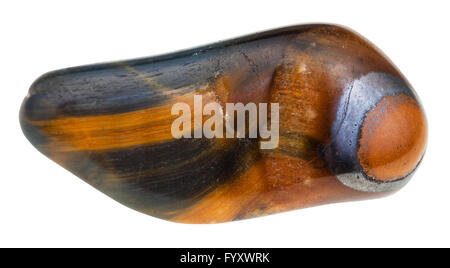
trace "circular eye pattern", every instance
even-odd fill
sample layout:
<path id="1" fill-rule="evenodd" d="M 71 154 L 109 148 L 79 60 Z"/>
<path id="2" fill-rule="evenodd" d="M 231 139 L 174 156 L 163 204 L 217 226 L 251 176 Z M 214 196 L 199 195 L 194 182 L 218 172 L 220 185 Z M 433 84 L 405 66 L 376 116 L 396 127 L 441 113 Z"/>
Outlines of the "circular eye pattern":
<path id="1" fill-rule="evenodd" d="M 403 80 L 392 75 L 381 73 L 369 73 L 349 85 L 344 92 L 339 103 L 336 119 L 332 128 L 332 137 L 328 155 L 330 167 L 339 180 L 347 186 L 360 191 L 377 192 L 395 190 L 406 184 L 423 156 L 426 147 L 427 129 L 425 116 L 415 94 Z"/>
<path id="2" fill-rule="evenodd" d="M 359 148 L 357 156 L 366 175 L 378 181 L 388 182 L 401 179 L 409 174 L 416 166 L 422 156 L 426 141 L 426 125 L 425 118 L 420 107 L 416 101 L 411 97 L 402 93 L 395 96 L 386 96 L 371 110 L 367 114 L 360 130 Z"/>

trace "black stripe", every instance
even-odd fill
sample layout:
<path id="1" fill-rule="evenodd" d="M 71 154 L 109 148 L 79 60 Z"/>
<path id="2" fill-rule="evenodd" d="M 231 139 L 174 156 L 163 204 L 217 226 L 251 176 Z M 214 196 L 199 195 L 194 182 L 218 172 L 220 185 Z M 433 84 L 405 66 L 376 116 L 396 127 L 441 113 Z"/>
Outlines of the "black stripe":
<path id="1" fill-rule="evenodd" d="M 199 139 L 181 139 L 163 143 L 146 146 L 139 146 L 116 150 L 75 152 L 62 153 L 58 158 L 63 160 L 63 166 L 100 190 L 122 203 L 135 209 L 149 213 L 164 218 L 170 217 L 174 211 L 190 206 L 216 187 L 236 178 L 251 166 L 259 157 L 259 145 L 256 139 L 232 139 L 227 145 L 217 144 L 217 140 Z"/>

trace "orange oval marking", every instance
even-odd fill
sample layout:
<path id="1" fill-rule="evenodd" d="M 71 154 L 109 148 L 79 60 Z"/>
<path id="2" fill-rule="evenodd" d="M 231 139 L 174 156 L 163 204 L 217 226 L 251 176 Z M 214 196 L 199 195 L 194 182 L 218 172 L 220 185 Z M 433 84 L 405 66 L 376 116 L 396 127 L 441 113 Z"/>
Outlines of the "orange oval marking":
<path id="1" fill-rule="evenodd" d="M 425 150 L 427 133 L 426 119 L 422 110 L 418 103 L 412 98 L 404 94 L 384 97 L 367 115 L 361 129 L 360 147 L 358 151 L 358 157 L 362 167 L 367 175 L 377 180 L 386 182 L 400 179 L 406 176 L 416 167 L 422 156 Z"/>

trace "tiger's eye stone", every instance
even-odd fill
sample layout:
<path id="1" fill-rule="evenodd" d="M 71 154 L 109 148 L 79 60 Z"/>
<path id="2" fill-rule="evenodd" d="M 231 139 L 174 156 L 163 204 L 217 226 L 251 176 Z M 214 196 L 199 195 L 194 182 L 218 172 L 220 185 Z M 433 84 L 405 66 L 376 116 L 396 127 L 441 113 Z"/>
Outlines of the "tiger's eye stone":
<path id="1" fill-rule="evenodd" d="M 352 31 L 338 26 L 317 24 L 293 26 L 251 35 L 202 47 L 156 57 L 64 69 L 44 74 L 33 83 L 21 107 L 20 120 L 24 134 L 39 151 L 71 172 L 120 203 L 147 214 L 172 221 L 188 223 L 214 223 L 242 219 L 335 202 L 373 198 L 393 193 L 407 183 L 424 155 L 427 137 L 427 124 L 422 106 L 415 92 L 403 76 L 382 53 L 366 40 Z M 210 116 L 201 113 L 207 104 L 213 102 L 225 107 L 227 103 L 260 104 L 278 104 L 278 121 L 272 114 L 268 115 L 268 124 L 277 121 L 279 137 L 274 148 L 262 149 L 263 138 L 233 135 L 233 138 L 195 137 L 195 132 L 204 125 Z M 179 116 L 171 112 L 175 103 L 184 103 L 192 113 L 192 123 L 187 132 L 191 137 L 174 138 L 170 127 Z M 247 119 L 247 131 L 256 130 L 259 121 Z M 194 96 L 203 97 L 199 108 L 194 102 Z M 194 116 L 200 112 L 200 122 L 194 122 Z M 224 111 L 225 120 L 232 115 Z"/>

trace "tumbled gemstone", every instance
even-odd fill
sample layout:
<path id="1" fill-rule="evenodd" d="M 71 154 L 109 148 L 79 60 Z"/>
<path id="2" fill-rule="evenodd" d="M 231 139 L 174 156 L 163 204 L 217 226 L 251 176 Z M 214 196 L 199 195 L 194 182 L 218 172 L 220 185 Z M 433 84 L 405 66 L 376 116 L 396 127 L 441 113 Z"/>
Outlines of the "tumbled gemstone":
<path id="1" fill-rule="evenodd" d="M 71 68 L 47 73 L 33 83 L 20 111 L 20 121 L 24 134 L 39 151 L 99 190 L 121 203 L 144 213 L 176 222 L 195 223 L 210 223 L 231 221 L 335 202 L 373 198 L 392 193 L 406 184 L 422 159 L 426 147 L 427 125 L 423 109 L 415 92 L 403 76 L 383 54 L 365 39 L 345 28 L 329 25 L 300 25 L 251 35 L 202 47 L 156 57 Z"/>

